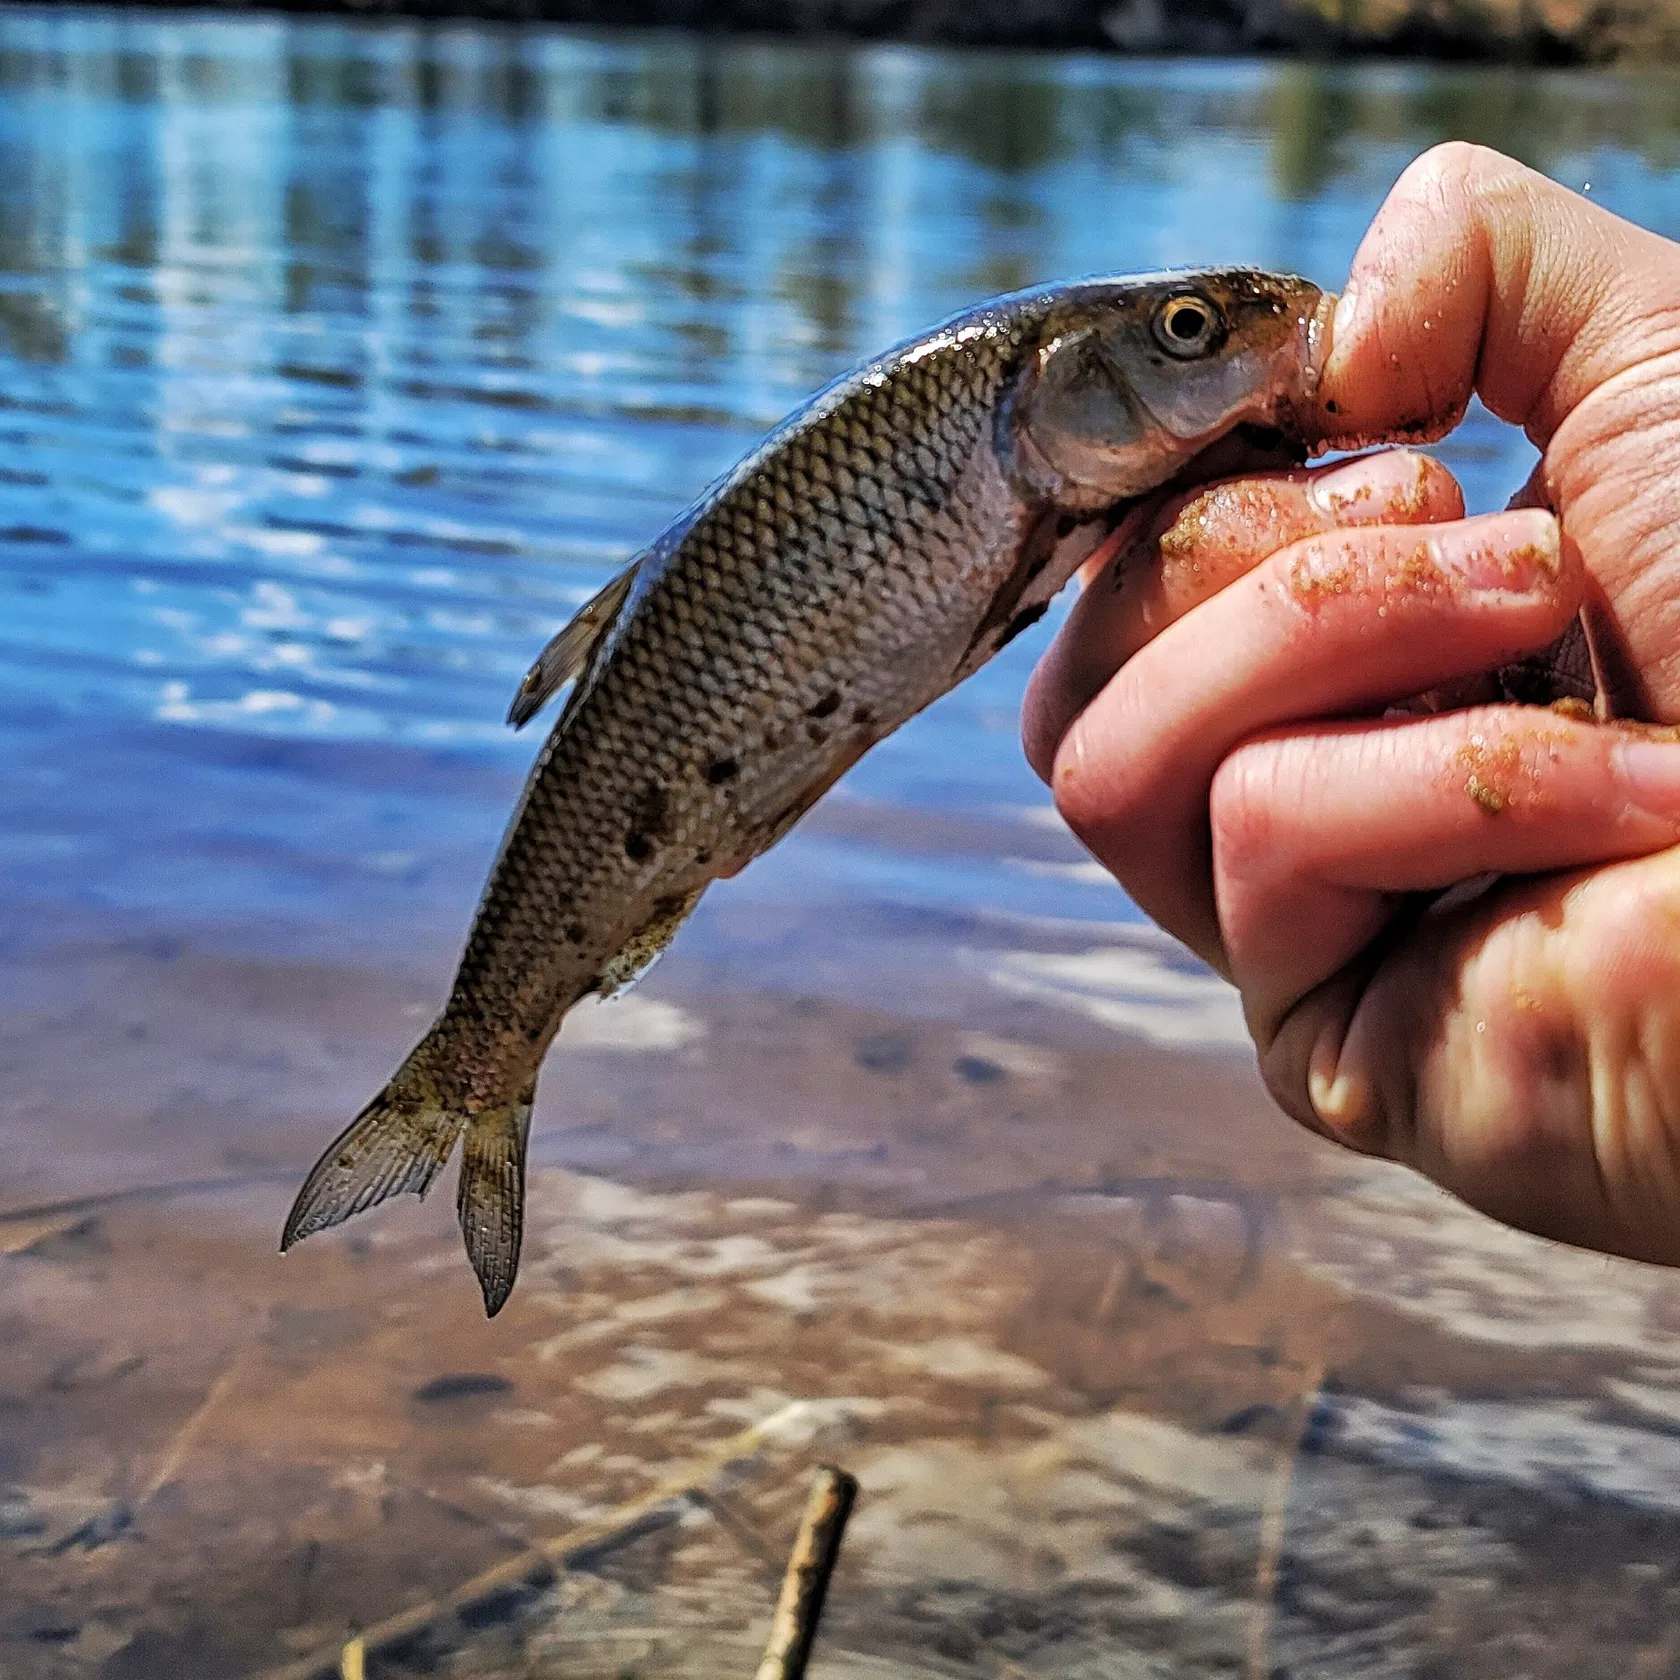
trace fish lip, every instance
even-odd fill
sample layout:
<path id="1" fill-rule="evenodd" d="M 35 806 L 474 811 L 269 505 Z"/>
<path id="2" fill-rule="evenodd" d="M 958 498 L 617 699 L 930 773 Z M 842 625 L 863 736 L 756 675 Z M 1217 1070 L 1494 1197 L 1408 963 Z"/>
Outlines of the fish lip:
<path id="1" fill-rule="evenodd" d="M 1308 455 L 1322 452 L 1328 445 L 1317 395 L 1332 347 L 1334 314 L 1340 298 L 1334 292 L 1320 291 L 1314 309 L 1298 316 L 1290 352 L 1292 377 L 1274 401 L 1271 421 L 1299 442 Z"/>
<path id="2" fill-rule="evenodd" d="M 1332 346 L 1334 314 L 1339 302 L 1339 294 L 1321 291 L 1319 302 L 1302 326 L 1302 348 L 1304 352 L 1302 367 L 1301 394 L 1310 400 L 1316 396 Z"/>

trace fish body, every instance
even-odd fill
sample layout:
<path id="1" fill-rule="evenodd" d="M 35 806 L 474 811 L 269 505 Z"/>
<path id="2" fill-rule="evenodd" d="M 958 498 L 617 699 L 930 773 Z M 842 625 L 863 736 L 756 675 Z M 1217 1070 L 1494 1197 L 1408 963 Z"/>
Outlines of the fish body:
<path id="1" fill-rule="evenodd" d="M 509 717 L 522 724 L 568 681 L 572 691 L 528 778 L 490 874 L 446 1008 L 388 1085 L 325 1152 L 302 1186 L 284 1231 L 283 1248 L 403 1190 L 423 1195 L 465 1134 L 457 1209 L 489 1313 L 504 1304 L 518 1265 L 526 1140 L 537 1071 L 568 1010 L 586 994 L 622 990 L 662 951 L 707 886 L 768 849 L 868 749 L 985 662 L 1038 615 L 1136 500 L 1187 473 L 1205 450 L 1245 423 L 1298 435 L 1294 417 L 1316 378 L 1328 301 L 1310 282 L 1240 270 L 1099 279 L 1037 289 L 984 304 L 841 378 L 790 418 L 675 522 L 557 636 L 526 678 Z"/>

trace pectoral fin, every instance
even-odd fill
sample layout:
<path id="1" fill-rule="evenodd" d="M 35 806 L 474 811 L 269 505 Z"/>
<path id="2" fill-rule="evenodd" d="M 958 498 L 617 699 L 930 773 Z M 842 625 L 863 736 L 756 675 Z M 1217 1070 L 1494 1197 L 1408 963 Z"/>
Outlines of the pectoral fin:
<path id="1" fill-rule="evenodd" d="M 510 707 L 507 722 L 517 730 L 527 724 L 561 688 L 583 675 L 601 640 L 615 623 L 633 585 L 639 561 L 627 567 L 586 603 L 545 648 L 525 676 Z"/>

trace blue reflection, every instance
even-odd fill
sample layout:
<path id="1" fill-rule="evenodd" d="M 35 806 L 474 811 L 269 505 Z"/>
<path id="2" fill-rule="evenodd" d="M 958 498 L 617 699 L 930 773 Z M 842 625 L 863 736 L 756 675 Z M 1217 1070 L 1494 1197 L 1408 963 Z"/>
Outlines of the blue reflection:
<path id="1" fill-rule="evenodd" d="M 50 10 L 0 12 L 0 746 L 8 765 L 0 889 L 27 926 L 64 900 L 201 925 L 270 916 L 304 944 L 462 923 L 533 745 L 499 723 L 527 661 L 567 614 L 766 427 L 841 367 L 987 292 L 1074 273 L 1226 259 L 1301 270 L 1334 285 L 1388 181 L 1430 140 L 1484 125 L 1492 138 L 1653 226 L 1680 233 L 1675 83 L 1407 69 L 1353 71 L 598 37 L 562 32 Z M 897 843 L 898 819 L 795 838 L 775 865 L 727 889 L 955 911 L 1112 919 L 1116 894 L 1076 869 L 1021 868 L 1013 812 L 1044 802 L 1016 747 L 1014 713 L 1040 631 L 867 759 L 845 790 L 887 812 L 962 812 L 997 835 L 958 858 Z M 1527 474 L 1527 446 L 1480 416 L 1445 449 L 1478 506 L 1494 506 Z"/>

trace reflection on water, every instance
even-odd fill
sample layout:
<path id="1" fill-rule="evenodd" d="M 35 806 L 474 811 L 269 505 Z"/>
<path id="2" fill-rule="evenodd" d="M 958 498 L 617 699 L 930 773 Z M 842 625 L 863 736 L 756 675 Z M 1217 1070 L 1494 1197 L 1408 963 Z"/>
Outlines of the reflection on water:
<path id="1" fill-rule="evenodd" d="M 643 1489 L 664 1464 L 794 1400 L 822 1401 L 866 1489 L 835 1619 L 834 1674 L 1672 1674 L 1680 1297 L 1662 1275 L 1547 1250 L 1309 1145 L 1266 1116 L 1228 992 L 1144 926 L 1058 827 L 1015 745 L 1015 707 L 1041 631 L 887 743 L 774 855 L 716 891 L 645 994 L 569 1026 L 543 1115 L 528 1279 L 495 1326 L 478 1320 L 444 1209 L 402 1209 L 279 1264 L 266 1250 L 294 1170 L 384 1074 L 433 1004 L 533 743 L 498 721 L 527 661 L 569 611 L 767 426 L 839 368 L 985 293 L 1076 272 L 1226 260 L 1302 270 L 1333 286 L 1384 189 L 1411 154 L 1447 134 L 1490 140 L 1661 230 L 1680 235 L 1680 81 L 1470 71 L 1164 63 L 266 19 L 0 10 L 0 923 L 10 963 L 0 976 L 0 1670 L 10 1676 L 232 1674 L 293 1657 Z M 784 1476 L 554 1588 L 568 1611 L 463 1642 L 474 1672 L 600 1673 L 588 1641 L 622 1640 L 650 1675 L 673 1627 L 696 1672 L 737 1673 L 769 1607 L 759 1548 L 792 1518 Z M 1480 415 L 1443 449 L 1483 507 L 1527 476 L 1527 446 Z"/>
<path id="2" fill-rule="evenodd" d="M 1299 268 L 1333 284 L 1379 192 L 1412 151 L 1467 124 L 1660 226 L 1675 226 L 1676 86 L 1501 74 L 1164 65 L 523 33 L 19 11 L 0 22 L 0 330 L 5 360 L 0 743 L 15 771 L 0 868 L 10 894 L 211 923 L 272 916 L 294 941 L 334 944 L 354 919 L 377 947 L 394 917 L 458 922 L 532 743 L 509 738 L 498 720 L 532 652 L 581 599 L 766 426 L 837 369 L 982 294 L 1058 275 L 1220 258 Z M 984 812 L 1042 802 L 1013 745 L 1015 702 L 1034 647 L 1022 645 L 869 760 L 848 791 L 888 807 Z M 800 890 L 1078 918 L 1112 913 L 1102 884 L 989 862 L 952 887 L 942 857 L 907 857 L 885 821 L 819 856 L 798 844 L 769 868 Z M 1487 430 L 1457 449 L 1475 500 L 1494 503 L 1522 475 L 1520 444 Z"/>

